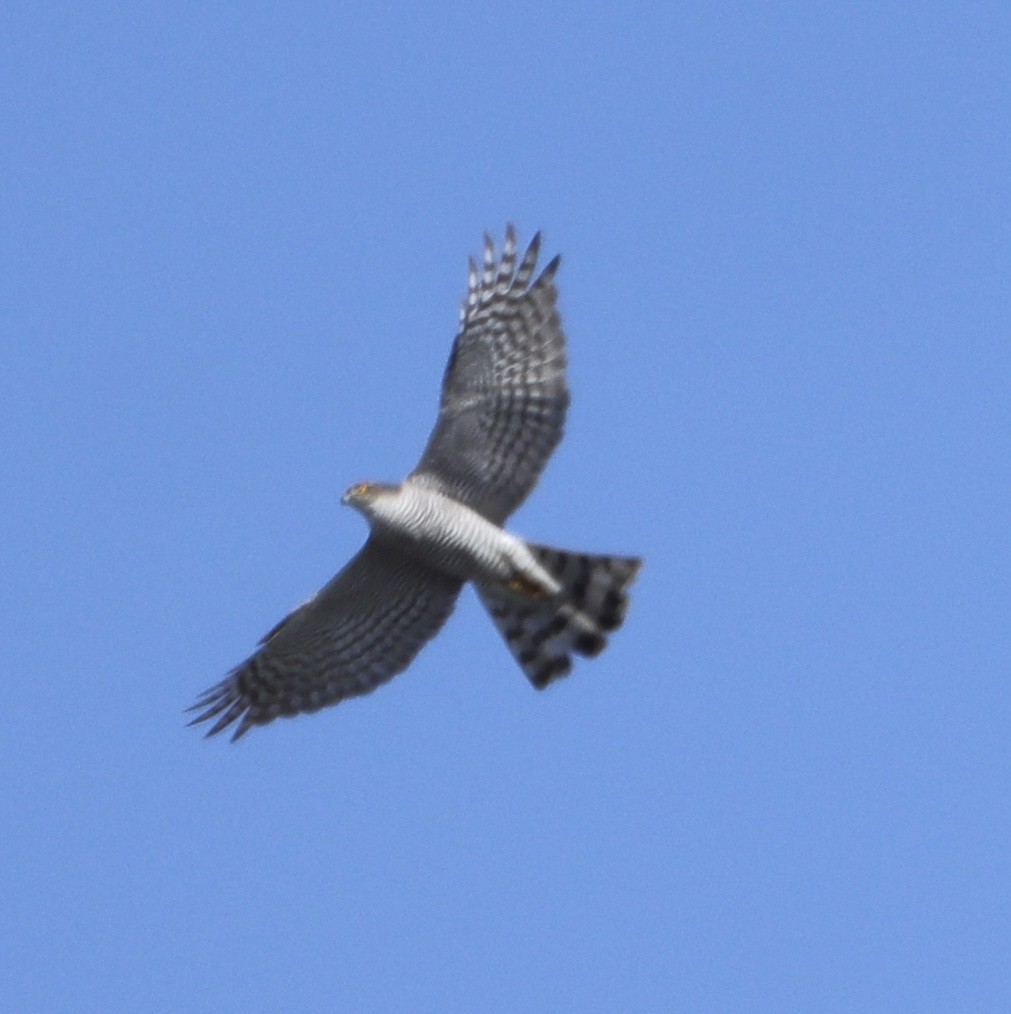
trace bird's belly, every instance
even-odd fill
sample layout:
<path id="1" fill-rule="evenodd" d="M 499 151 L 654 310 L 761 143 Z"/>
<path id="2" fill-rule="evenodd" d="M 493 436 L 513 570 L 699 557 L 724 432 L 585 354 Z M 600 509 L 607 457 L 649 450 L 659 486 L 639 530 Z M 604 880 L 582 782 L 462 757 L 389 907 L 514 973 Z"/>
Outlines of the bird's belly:
<path id="1" fill-rule="evenodd" d="M 509 561 L 516 538 L 468 509 L 463 508 L 449 517 L 441 517 L 422 527 L 416 539 L 415 550 L 427 562 L 464 580 L 504 580 L 510 573 Z"/>

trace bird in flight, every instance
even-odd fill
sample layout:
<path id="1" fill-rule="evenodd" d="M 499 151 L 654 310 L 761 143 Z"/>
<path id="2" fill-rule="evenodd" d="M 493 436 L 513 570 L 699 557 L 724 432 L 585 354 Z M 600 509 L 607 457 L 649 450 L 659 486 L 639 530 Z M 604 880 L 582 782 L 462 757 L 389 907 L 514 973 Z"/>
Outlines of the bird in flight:
<path id="1" fill-rule="evenodd" d="M 276 718 L 310 712 L 368 692 L 402 672 L 449 618 L 463 585 L 470 581 L 527 678 L 539 689 L 571 671 L 571 655 L 597 656 L 626 617 L 628 589 L 642 564 L 638 558 L 572 552 L 531 543 L 503 529 L 504 522 L 528 496 L 562 436 L 568 404 L 565 337 L 556 304 L 557 255 L 535 278 L 541 236 L 537 233 L 521 258 L 511 224 L 500 257 L 486 235 L 482 265 L 469 261 L 469 287 L 461 309 L 461 324 L 445 372 L 437 421 L 417 467 L 402 483 L 361 482 L 349 488 L 341 501 L 366 517 L 371 533 L 359 553 L 312 598 L 281 621 L 262 640 L 257 651 L 198 699 L 192 724 L 212 721 L 208 737 L 236 724 L 232 740 Z"/>

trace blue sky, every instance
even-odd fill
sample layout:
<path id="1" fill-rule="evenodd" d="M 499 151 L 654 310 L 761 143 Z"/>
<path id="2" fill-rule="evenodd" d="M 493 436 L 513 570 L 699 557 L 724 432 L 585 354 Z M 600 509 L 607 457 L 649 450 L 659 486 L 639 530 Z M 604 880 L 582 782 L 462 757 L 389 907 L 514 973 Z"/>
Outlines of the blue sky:
<path id="1" fill-rule="evenodd" d="M 1006 1010 L 1011 1002 L 1009 439 L 1011 15 L 1005 4 L 516 4 L 502 5 L 212 5 L 8 5 L 0 19 L 0 283 L 3 615 L 9 646 L 0 750 L 0 1005 L 6 1010 L 707 1011 Z M 366 528 L 338 499 L 352 481 L 405 476 L 427 437 L 466 279 L 466 257 L 509 221 L 563 255 L 560 300 L 570 342 L 573 400 L 566 439 L 513 528 L 544 543 L 645 556 L 629 619 L 606 653 L 542 695 L 531 690 L 472 595 L 406 674 L 368 698 L 252 733 L 236 747 L 184 727 L 183 709 L 358 549 Z"/>

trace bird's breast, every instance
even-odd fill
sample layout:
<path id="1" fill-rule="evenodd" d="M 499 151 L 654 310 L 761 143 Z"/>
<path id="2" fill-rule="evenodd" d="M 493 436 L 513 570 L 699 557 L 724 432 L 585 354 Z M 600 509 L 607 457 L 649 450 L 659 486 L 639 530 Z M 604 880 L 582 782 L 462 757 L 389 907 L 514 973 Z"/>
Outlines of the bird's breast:
<path id="1" fill-rule="evenodd" d="M 385 536 L 400 543 L 406 550 L 428 565 L 464 580 L 505 580 L 511 572 L 509 561 L 519 540 L 462 503 L 435 491 L 415 488 L 406 483 L 398 494 L 383 505 L 372 526 Z"/>

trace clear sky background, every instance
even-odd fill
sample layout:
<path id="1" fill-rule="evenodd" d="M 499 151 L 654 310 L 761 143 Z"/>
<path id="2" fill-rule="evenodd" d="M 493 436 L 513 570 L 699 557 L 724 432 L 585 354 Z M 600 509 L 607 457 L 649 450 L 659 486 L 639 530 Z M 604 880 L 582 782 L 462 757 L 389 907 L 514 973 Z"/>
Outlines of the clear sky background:
<path id="1" fill-rule="evenodd" d="M 0 409 L 2 616 L 7 641 L 0 743 L 0 1005 L 2 1010 L 997 1011 L 1011 1008 L 1011 585 L 1008 564 L 1011 439 L 1011 9 L 1005 4 L 763 3 L 736 4 L 7 4 L 0 18 Z M 566 438 L 513 528 L 544 543 L 645 557 L 628 621 L 607 652 L 543 694 L 531 690 L 472 594 L 408 672 L 370 697 L 250 733 L 237 747 L 184 727 L 183 708 L 251 651 L 258 637 L 338 570 L 366 536 L 362 519 L 338 503 L 352 481 L 404 477 L 427 438 L 466 280 L 466 257 L 510 220 L 564 256 L 559 279 L 574 393 Z"/>

